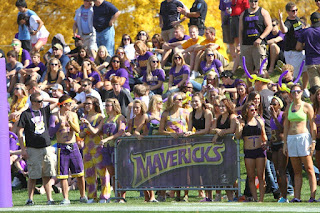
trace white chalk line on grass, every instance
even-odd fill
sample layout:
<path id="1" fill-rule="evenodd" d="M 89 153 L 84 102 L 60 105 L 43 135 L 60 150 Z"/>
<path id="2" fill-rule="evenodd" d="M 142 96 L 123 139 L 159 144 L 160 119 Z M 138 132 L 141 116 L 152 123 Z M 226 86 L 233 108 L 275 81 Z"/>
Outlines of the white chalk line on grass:
<path id="1" fill-rule="evenodd" d="M 320 212 L 320 204 L 308 204 L 304 205 L 298 204 L 277 204 L 270 206 L 268 205 L 264 206 L 260 204 L 256 205 L 239 203 L 225 204 L 209 203 L 211 204 L 203 203 L 175 203 L 170 205 L 156 204 L 149 205 L 149 204 L 136 205 L 124 204 L 95 204 L 89 205 L 85 204 L 81 205 L 74 204 L 66 206 L 61 206 L 57 205 L 51 206 L 44 205 L 28 206 L 24 206 L 9 208 L 0 208 L 0 212 L 3 211 L 30 211 L 34 212 L 39 211 L 77 211 L 81 212 L 96 211 L 113 211 L 111 212 L 118 211 L 149 211 L 147 212 L 156 211 L 180 211 L 214 211 L 219 212 L 219 211 L 242 212 L 307 212 Z"/>

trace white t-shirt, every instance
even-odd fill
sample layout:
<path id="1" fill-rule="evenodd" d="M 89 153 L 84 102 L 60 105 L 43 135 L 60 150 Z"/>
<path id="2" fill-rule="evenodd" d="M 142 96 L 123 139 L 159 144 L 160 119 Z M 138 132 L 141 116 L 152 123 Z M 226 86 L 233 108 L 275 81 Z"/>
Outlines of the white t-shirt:
<path id="1" fill-rule="evenodd" d="M 45 27 L 44 24 L 37 33 L 36 35 L 31 35 L 31 43 L 34 44 L 38 41 L 39 38 L 47 38 L 49 37 L 49 33 Z M 40 25 L 36 22 L 41 19 L 36 15 L 32 15 L 31 17 L 30 15 L 30 25 L 29 27 L 30 31 L 36 31 Z"/>
<path id="2" fill-rule="evenodd" d="M 136 58 L 135 47 L 134 49 L 134 44 L 128 44 L 130 45 L 126 45 L 124 46 L 124 50 L 126 54 L 126 55 L 130 61 Z"/>
<path id="3" fill-rule="evenodd" d="M 86 94 L 85 92 L 78 93 L 74 98 L 77 102 L 79 102 L 84 103 L 86 99 L 86 96 L 91 96 L 96 97 L 99 101 L 100 109 L 102 113 L 103 117 L 104 115 L 104 109 L 100 94 L 95 90 L 93 89 L 91 89 L 91 92 Z"/>
<path id="4" fill-rule="evenodd" d="M 40 91 L 40 93 L 42 97 L 42 98 L 47 99 L 48 99 L 50 98 L 49 94 L 43 91 Z M 30 94 L 27 100 L 27 103 L 30 107 L 31 105 L 30 96 L 31 96 Z M 49 103 L 50 102 L 43 102 L 43 107 L 46 107 Z"/>

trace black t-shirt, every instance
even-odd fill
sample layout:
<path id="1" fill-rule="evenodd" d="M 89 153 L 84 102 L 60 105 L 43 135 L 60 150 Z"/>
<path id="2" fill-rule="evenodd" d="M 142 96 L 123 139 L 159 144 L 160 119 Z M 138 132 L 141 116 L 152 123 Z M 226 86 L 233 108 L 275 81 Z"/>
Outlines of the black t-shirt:
<path id="1" fill-rule="evenodd" d="M 173 25 L 172 27 L 171 22 L 176 21 L 180 20 L 179 19 L 180 14 L 177 11 L 177 7 L 183 7 L 183 5 L 180 1 L 176 0 L 171 1 L 169 2 L 166 0 L 162 2 L 160 8 L 160 13 L 158 13 L 162 16 L 163 24 L 162 30 L 168 30 L 173 28 Z"/>
<path id="2" fill-rule="evenodd" d="M 116 98 L 119 102 L 121 109 L 121 114 L 126 117 L 127 113 L 127 108 L 130 102 L 134 101 L 133 100 L 129 92 L 123 89 L 122 88 L 118 96 L 115 95 L 113 91 L 108 94 L 109 96 L 106 98 Z"/>
<path id="3" fill-rule="evenodd" d="M 190 12 L 198 12 L 200 13 L 200 17 L 196 18 L 190 18 L 190 20 L 189 27 L 190 25 L 194 25 L 198 26 L 199 29 L 203 29 L 204 28 L 204 24 L 207 12 L 207 5 L 205 1 L 203 0 L 196 0 L 193 4 L 190 10 Z M 200 21 L 201 20 L 203 21 Z"/>
<path id="4" fill-rule="evenodd" d="M 270 103 L 272 99 L 273 95 L 274 97 L 274 92 L 268 89 L 265 89 L 259 92 L 261 98 L 261 102 L 263 111 L 263 117 L 265 120 L 265 127 L 266 133 L 267 135 L 271 135 L 271 131 L 270 122 L 271 115 L 269 109 Z"/>
<path id="5" fill-rule="evenodd" d="M 34 116 L 33 116 L 30 108 L 25 111 L 21 114 L 20 119 L 18 123 L 18 127 L 20 127 L 24 128 L 25 137 L 26 141 L 26 147 L 39 148 L 43 148 L 51 145 L 51 143 L 49 133 L 49 127 L 50 109 L 50 105 L 40 109 L 41 113 L 41 117 L 38 115 L 40 115 L 39 111 L 33 111 Z M 37 131 L 35 123 L 39 123 L 38 126 L 42 126 L 44 128 L 39 128 Z"/>
<path id="6" fill-rule="evenodd" d="M 287 19 L 284 23 L 285 25 L 288 29 L 288 31 L 285 36 L 284 43 L 284 49 L 285 51 L 296 50 L 296 44 L 300 34 L 302 31 L 302 27 L 303 27 L 302 23 L 298 17 L 296 17 L 295 20 L 289 20 L 287 17 Z"/>

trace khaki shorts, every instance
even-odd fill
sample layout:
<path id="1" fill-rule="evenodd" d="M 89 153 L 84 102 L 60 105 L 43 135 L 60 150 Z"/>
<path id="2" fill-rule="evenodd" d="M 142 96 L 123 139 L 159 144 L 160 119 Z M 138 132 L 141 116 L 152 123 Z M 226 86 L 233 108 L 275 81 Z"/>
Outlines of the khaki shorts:
<path id="1" fill-rule="evenodd" d="M 253 45 L 241 45 L 241 65 L 242 63 L 242 57 L 245 56 L 246 66 L 249 72 L 252 72 L 256 70 L 256 71 L 260 69 L 260 66 L 263 60 L 267 57 L 266 54 L 266 45 L 263 44 L 258 47 L 257 47 Z M 263 69 L 264 70 L 266 69 L 267 65 L 267 63 L 265 63 Z"/>
<path id="2" fill-rule="evenodd" d="M 28 175 L 30 179 L 38 179 L 42 177 L 47 177 L 56 176 L 56 160 L 57 158 L 54 152 L 54 147 L 53 149 L 50 145 L 49 147 L 41 148 L 35 148 L 27 147 L 27 151 L 28 157 L 27 161 L 28 171 Z"/>
<path id="3" fill-rule="evenodd" d="M 172 29 L 162 31 L 161 34 L 162 37 L 165 42 L 167 42 L 171 39 L 174 38 L 174 33 L 175 29 L 174 28 L 170 28 Z"/>
<path id="4" fill-rule="evenodd" d="M 315 85 L 320 86 L 320 65 L 307 65 L 307 72 L 309 76 L 309 81 L 310 87 L 315 86 Z"/>

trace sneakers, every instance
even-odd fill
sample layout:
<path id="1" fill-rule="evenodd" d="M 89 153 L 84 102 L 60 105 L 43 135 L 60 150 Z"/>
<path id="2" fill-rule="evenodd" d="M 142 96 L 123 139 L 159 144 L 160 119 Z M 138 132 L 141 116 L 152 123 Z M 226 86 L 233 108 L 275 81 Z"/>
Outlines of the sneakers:
<path id="1" fill-rule="evenodd" d="M 159 201 L 155 199 L 154 200 L 150 200 L 149 202 L 158 203 Z"/>
<path id="2" fill-rule="evenodd" d="M 209 198 L 204 197 L 206 198 L 203 199 L 199 201 L 202 202 L 211 202 L 213 201 Z"/>
<path id="3" fill-rule="evenodd" d="M 201 74 L 197 71 L 192 70 L 194 71 L 191 72 L 190 79 L 193 80 L 199 76 Z"/>
<path id="4" fill-rule="evenodd" d="M 31 200 L 29 199 L 27 200 L 25 205 L 28 206 L 32 206 L 36 204 Z"/>
<path id="5" fill-rule="evenodd" d="M 89 204 L 95 203 L 95 200 L 93 199 L 88 199 L 87 202 Z"/>
<path id="6" fill-rule="evenodd" d="M 49 200 L 48 202 L 47 200 L 47 205 L 55 205 L 55 204 L 54 200 Z"/>
<path id="7" fill-rule="evenodd" d="M 88 199 L 85 195 L 84 197 L 80 197 L 79 201 L 81 202 L 79 203 L 87 203 L 88 201 Z"/>
<path id="8" fill-rule="evenodd" d="M 63 199 L 60 203 L 60 205 L 69 205 L 70 204 L 70 200 L 66 199 Z"/>
<path id="9" fill-rule="evenodd" d="M 319 201 L 313 198 L 311 198 L 307 201 L 310 203 L 314 202 L 318 202 Z"/>
<path id="10" fill-rule="evenodd" d="M 12 182 L 12 187 L 15 188 L 20 186 L 21 185 L 21 181 L 16 177 L 15 176 Z"/>
<path id="11" fill-rule="evenodd" d="M 214 202 L 221 202 L 221 194 L 216 194 Z"/>
<path id="12" fill-rule="evenodd" d="M 273 192 L 274 199 L 278 200 L 280 197 L 281 196 L 280 189 L 277 189 L 277 190 Z"/>
<path id="13" fill-rule="evenodd" d="M 101 199 L 100 198 L 99 203 L 107 203 L 106 199 Z"/>
<path id="14" fill-rule="evenodd" d="M 301 200 L 297 198 L 293 198 L 290 202 L 291 203 L 297 202 L 301 202 Z"/>
<path id="15" fill-rule="evenodd" d="M 278 203 L 289 203 L 289 200 L 286 198 L 281 197 L 278 201 Z"/>

